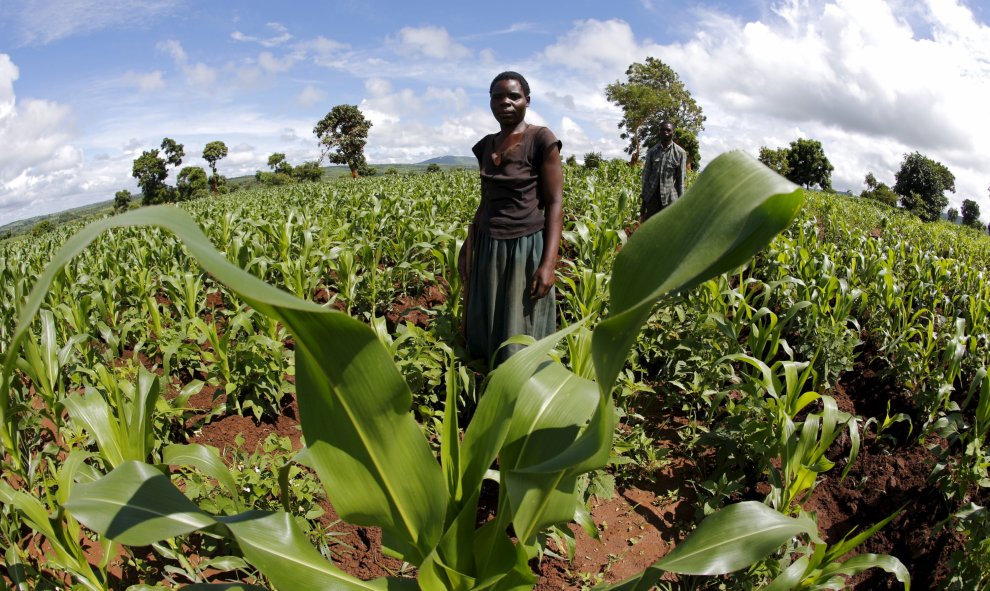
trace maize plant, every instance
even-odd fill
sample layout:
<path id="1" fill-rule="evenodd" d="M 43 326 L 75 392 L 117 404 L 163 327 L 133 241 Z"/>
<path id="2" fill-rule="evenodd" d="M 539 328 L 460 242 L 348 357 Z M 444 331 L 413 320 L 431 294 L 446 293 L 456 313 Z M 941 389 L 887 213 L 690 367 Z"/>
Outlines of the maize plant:
<path id="1" fill-rule="evenodd" d="M 145 545 L 203 529 L 235 539 L 246 559 L 281 589 L 525 589 L 536 583 L 528 562 L 535 555 L 538 535 L 549 527 L 572 519 L 577 511 L 577 476 L 605 465 L 616 420 L 611 393 L 640 331 L 662 293 L 689 289 L 743 264 L 795 218 L 803 193 L 743 153 L 731 153 L 714 160 L 682 199 L 643 225 L 615 258 L 607 316 L 592 329 L 590 352 L 595 380 L 577 376 L 550 356 L 558 342 L 583 325 L 579 322 L 524 349 L 490 375 L 474 415 L 461 437 L 453 397 L 448 395 L 441 428 L 439 462 L 410 411 L 413 396 L 376 331 L 351 316 L 295 297 L 264 282 L 226 260 L 188 216 L 175 208 L 145 208 L 92 224 L 68 240 L 38 280 L 23 309 L 10 349 L 20 348 L 56 274 L 102 232 L 120 226 L 151 224 L 172 232 L 203 269 L 257 311 L 281 323 L 295 338 L 295 363 L 301 422 L 306 441 L 303 462 L 315 470 L 340 517 L 357 524 L 380 526 L 386 548 L 419 568 L 417 580 L 392 577 L 363 582 L 339 570 L 310 545 L 288 512 L 247 512 L 234 515 L 210 515 L 188 500 L 160 469 L 140 461 L 125 461 L 103 477 L 73 485 L 64 509 L 102 537 L 126 545 Z M 646 589 L 666 570 L 689 574 L 716 574 L 745 567 L 800 534 L 819 542 L 815 523 L 805 516 L 790 518 L 757 502 L 732 504 L 703 522 L 688 539 L 642 574 L 607 589 Z M 22 467 L 10 396 L 14 355 L 7 355 L 2 376 L 3 443 L 15 471 Z M 482 480 L 498 482 L 498 502 L 494 518 L 478 527 L 476 520 Z M 281 249 L 289 233 L 283 226 L 277 235 Z M 225 586 L 199 584 L 198 589 Z"/>

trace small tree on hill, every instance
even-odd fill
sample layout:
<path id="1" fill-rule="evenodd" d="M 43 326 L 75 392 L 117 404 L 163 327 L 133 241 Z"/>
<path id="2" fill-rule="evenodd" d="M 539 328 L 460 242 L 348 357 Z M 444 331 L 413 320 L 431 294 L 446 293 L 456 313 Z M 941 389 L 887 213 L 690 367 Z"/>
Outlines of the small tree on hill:
<path id="1" fill-rule="evenodd" d="M 437 173 L 441 172 L 441 168 L 438 163 L 433 162 L 435 163 L 431 163 L 426 167 L 425 172 L 428 173 Z"/>
<path id="2" fill-rule="evenodd" d="M 209 192 L 209 186 L 207 176 L 205 170 L 200 167 L 189 166 L 191 167 L 185 167 L 178 173 L 177 180 L 177 185 L 178 199 L 182 202 L 207 196 Z"/>
<path id="3" fill-rule="evenodd" d="M 293 168 L 291 174 L 296 180 L 313 182 L 321 180 L 324 172 L 317 161 L 307 161 Z"/>
<path id="4" fill-rule="evenodd" d="M 209 179 L 210 191 L 215 194 L 218 194 L 226 179 L 218 174 L 217 169 L 217 162 L 228 155 L 228 149 L 224 142 L 220 141 L 213 141 L 206 144 L 204 148 L 202 156 L 208 163 L 212 173 Z"/>
<path id="5" fill-rule="evenodd" d="M 865 179 L 866 189 L 861 193 L 861 197 L 876 200 L 892 207 L 897 205 L 898 196 L 890 187 L 876 179 L 872 172 L 868 172 Z"/>
<path id="6" fill-rule="evenodd" d="M 946 220 L 952 223 L 956 223 L 959 217 L 959 211 L 954 208 L 949 208 L 946 213 Z"/>
<path id="7" fill-rule="evenodd" d="M 40 236 L 53 230 L 55 226 L 50 220 L 46 219 L 34 225 L 30 233 L 35 237 Z"/>
<path id="8" fill-rule="evenodd" d="M 919 153 L 905 154 L 900 170 L 896 174 L 893 189 L 900 196 L 903 207 L 913 212 L 925 221 L 937 221 L 948 204 L 948 198 L 944 195 L 945 191 L 955 192 L 954 176 L 946 166 Z"/>
<path id="9" fill-rule="evenodd" d="M 285 153 L 274 153 L 268 157 L 267 163 L 272 172 L 291 175 L 293 167 L 291 165 L 287 160 Z"/>
<path id="10" fill-rule="evenodd" d="M 114 208 L 115 212 L 119 212 L 127 210 L 130 206 L 132 198 L 132 195 L 130 191 L 125 189 L 125 190 L 116 191 L 114 199 Z"/>
<path id="11" fill-rule="evenodd" d="M 980 221 L 980 209 L 978 204 L 973 200 L 965 199 L 962 204 L 962 223 L 963 225 L 979 229 L 983 227 Z"/>
<path id="12" fill-rule="evenodd" d="M 375 176 L 378 172 L 377 168 L 369 165 L 362 155 L 361 161 L 358 166 L 358 176 L 366 177 Z"/>
<path id="13" fill-rule="evenodd" d="M 363 150 L 367 142 L 367 136 L 372 124 L 355 105 L 337 105 L 321 120 L 314 126 L 314 133 L 322 147 L 320 160 L 327 156 L 331 163 L 348 165 L 353 179 L 358 177 L 362 165 L 367 166 Z"/>
<path id="14" fill-rule="evenodd" d="M 821 143 L 816 140 L 800 138 L 791 142 L 787 157 L 789 171 L 787 178 L 796 184 L 809 188 L 817 184 L 822 190 L 831 191 L 831 173 L 834 169 L 825 154 Z"/>
<path id="15" fill-rule="evenodd" d="M 168 192 L 164 182 L 167 177 L 168 172 L 165 160 L 159 157 L 159 150 L 154 149 L 144 152 L 133 162 L 132 175 L 136 180 L 142 192 L 142 205 L 151 205 L 166 202 L 168 198 Z"/>
<path id="16" fill-rule="evenodd" d="M 657 58 L 647 57 L 644 63 L 635 62 L 626 70 L 627 82 L 616 81 L 606 87 L 606 98 L 623 109 L 623 118 L 618 125 L 621 138 L 630 141 L 625 151 L 630 155 L 629 165 L 638 163 L 642 146 L 652 146 L 660 141 L 660 126 L 663 121 L 670 121 L 677 130 L 682 130 L 695 138 L 704 128 L 705 117 L 701 109 L 674 70 Z M 678 142 L 683 147 L 692 155 L 688 147 Z"/>
<path id="17" fill-rule="evenodd" d="M 603 164 L 604 160 L 600 152 L 589 152 L 584 155 L 583 164 L 586 169 L 594 169 L 598 168 Z"/>
<path id="18" fill-rule="evenodd" d="M 161 144 L 161 152 L 156 149 L 143 152 L 133 163 L 132 175 L 137 181 L 143 195 L 142 204 L 147 205 L 170 202 L 174 202 L 178 197 L 175 189 L 166 185 L 165 180 L 168 175 L 168 166 L 177 167 L 181 164 L 184 153 L 183 145 L 176 142 L 172 139 L 165 137 Z M 164 158 L 159 155 L 164 153 Z"/>

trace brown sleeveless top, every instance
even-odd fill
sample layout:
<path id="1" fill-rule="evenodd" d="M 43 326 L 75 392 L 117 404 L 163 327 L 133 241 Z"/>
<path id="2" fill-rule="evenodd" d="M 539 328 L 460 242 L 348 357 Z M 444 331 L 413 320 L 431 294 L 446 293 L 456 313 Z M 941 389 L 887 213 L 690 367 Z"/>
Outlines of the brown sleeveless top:
<path id="1" fill-rule="evenodd" d="M 539 177 L 545 156 L 552 146 L 557 146 L 558 152 L 562 144 L 547 127 L 529 125 L 521 134 L 518 142 L 511 142 L 501 152 L 497 152 L 496 134 L 487 135 L 471 149 L 479 161 L 481 182 L 481 200 L 479 229 L 493 238 L 502 239 L 515 238 L 528 235 L 543 229 L 545 224 L 543 199 L 541 195 Z"/>

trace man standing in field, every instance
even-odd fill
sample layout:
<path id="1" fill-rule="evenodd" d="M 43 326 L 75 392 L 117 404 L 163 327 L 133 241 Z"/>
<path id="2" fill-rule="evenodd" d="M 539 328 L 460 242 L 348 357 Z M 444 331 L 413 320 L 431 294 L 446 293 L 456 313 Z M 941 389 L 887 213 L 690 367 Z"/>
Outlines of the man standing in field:
<path id="1" fill-rule="evenodd" d="M 673 142 L 674 126 L 670 121 L 663 121 L 660 127 L 660 143 L 650 148 L 647 153 L 642 178 L 641 204 L 639 217 L 641 224 L 679 198 L 684 192 L 687 167 L 687 157 L 685 149 Z"/>

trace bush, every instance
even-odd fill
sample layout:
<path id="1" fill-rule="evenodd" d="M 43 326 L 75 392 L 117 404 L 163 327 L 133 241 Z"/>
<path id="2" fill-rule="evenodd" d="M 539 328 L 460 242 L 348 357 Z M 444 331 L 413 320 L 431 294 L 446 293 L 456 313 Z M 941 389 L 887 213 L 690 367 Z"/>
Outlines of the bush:
<path id="1" fill-rule="evenodd" d="M 597 169 L 603 164 L 604 160 L 600 152 L 589 152 L 584 155 L 584 167 L 587 169 Z"/>

